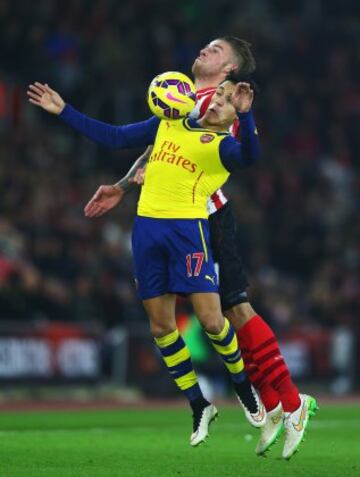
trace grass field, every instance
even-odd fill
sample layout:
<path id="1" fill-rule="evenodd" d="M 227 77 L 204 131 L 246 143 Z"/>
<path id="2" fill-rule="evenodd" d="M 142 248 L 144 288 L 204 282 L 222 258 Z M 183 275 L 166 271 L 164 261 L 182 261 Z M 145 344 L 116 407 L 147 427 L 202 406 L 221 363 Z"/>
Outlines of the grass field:
<path id="1" fill-rule="evenodd" d="M 340 477 L 360 476 L 359 440 L 360 436 L 360 405 L 324 406 L 310 423 L 306 439 L 299 453 L 289 462 L 281 460 L 282 440 L 272 449 L 267 458 L 259 458 L 253 453 L 258 433 L 247 425 L 238 407 L 220 407 L 220 419 L 212 426 L 210 439 L 203 446 L 194 449 L 189 446 L 190 419 L 189 412 L 185 408 L 101 410 L 36 412 L 14 412 L 0 413 L 0 477 L 114 477 L 141 476 L 177 477 L 181 476 L 232 477 L 295 477 L 299 476 Z"/>

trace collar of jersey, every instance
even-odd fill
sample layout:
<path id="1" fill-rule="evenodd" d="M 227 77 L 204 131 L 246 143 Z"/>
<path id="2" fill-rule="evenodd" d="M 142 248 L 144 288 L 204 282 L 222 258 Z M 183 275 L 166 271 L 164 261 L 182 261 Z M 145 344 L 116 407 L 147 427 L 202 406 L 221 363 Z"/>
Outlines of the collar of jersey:
<path id="1" fill-rule="evenodd" d="M 206 88 L 200 89 L 196 91 L 196 96 L 202 96 L 210 94 L 215 92 L 216 91 L 216 87 L 208 87 Z"/>
<path id="2" fill-rule="evenodd" d="M 200 131 L 204 132 L 218 135 L 222 136 L 226 136 L 230 134 L 230 133 L 223 132 L 219 132 L 209 129 L 202 128 L 198 122 L 197 119 L 193 118 L 186 118 L 183 120 L 183 124 L 186 129 L 192 131 Z"/>

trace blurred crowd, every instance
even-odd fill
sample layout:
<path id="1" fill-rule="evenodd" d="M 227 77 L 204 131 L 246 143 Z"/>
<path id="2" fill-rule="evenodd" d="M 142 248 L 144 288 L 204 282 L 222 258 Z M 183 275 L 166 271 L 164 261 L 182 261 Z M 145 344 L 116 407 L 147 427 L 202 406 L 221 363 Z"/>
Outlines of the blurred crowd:
<path id="1" fill-rule="evenodd" d="M 232 199 L 238 222 L 239 245 L 249 275 L 251 300 L 279 332 L 292 326 L 356 327 L 359 307 L 359 263 L 356 158 L 360 153 L 359 117 L 360 113 L 359 20 L 353 10 L 354 2 L 259 0 L 233 2 L 221 0 L 167 2 L 143 0 L 119 2 L 115 0 L 42 0 L 27 2 L 0 0 L 0 192 L 0 320 L 22 319 L 101 320 L 107 328 L 120 324 L 129 324 L 145 319 L 133 282 L 130 239 L 138 191 L 134 192 L 113 212 L 100 219 L 90 220 L 84 217 L 83 208 L 100 183 L 113 183 L 125 173 L 137 156 L 135 152 L 109 152 L 78 136 L 56 119 L 28 104 L 25 95 L 27 84 L 36 80 L 47 82 L 77 108 L 98 119 L 119 124 L 143 119 L 149 115 L 145 100 L 145 88 L 154 75 L 167 70 L 178 70 L 188 73 L 199 49 L 209 41 L 223 34 L 232 34 L 247 39 L 252 43 L 257 62 L 256 80 L 260 89 L 255 108 L 262 146 L 262 160 L 254 167 L 235 175 L 225 190 Z"/>

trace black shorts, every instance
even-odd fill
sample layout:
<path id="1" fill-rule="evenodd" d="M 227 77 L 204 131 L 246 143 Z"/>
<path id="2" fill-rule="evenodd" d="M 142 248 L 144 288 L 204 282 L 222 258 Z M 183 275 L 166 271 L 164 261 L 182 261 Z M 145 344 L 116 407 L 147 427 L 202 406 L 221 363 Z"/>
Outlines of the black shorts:
<path id="1" fill-rule="evenodd" d="M 230 203 L 226 203 L 221 209 L 209 216 L 210 236 L 210 240 L 214 261 L 218 264 L 219 270 L 219 290 L 223 312 L 240 303 L 248 302 L 246 290 L 249 284 L 244 271 L 242 260 L 239 254 L 236 239 L 236 228 L 235 221 Z"/>

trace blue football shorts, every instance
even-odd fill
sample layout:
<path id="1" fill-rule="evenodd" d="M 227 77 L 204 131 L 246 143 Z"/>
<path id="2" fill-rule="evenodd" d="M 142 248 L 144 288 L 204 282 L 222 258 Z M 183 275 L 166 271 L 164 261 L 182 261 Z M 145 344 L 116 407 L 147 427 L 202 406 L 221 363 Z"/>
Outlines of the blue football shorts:
<path id="1" fill-rule="evenodd" d="M 188 294 L 204 292 L 218 292 L 218 283 L 210 247 L 208 220 L 202 219 L 160 219 L 136 216 L 132 234 L 132 245 L 138 296 L 143 300 L 149 299 L 169 293 Z"/>

